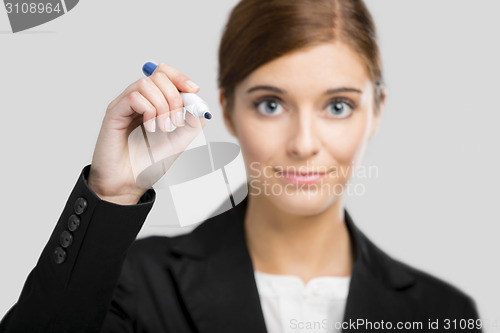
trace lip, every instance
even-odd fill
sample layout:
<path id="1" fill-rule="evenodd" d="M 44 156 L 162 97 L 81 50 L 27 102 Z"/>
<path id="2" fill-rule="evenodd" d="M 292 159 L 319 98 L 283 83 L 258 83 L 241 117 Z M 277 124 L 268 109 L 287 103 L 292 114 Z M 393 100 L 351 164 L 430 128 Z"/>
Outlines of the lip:
<path id="1" fill-rule="evenodd" d="M 326 176 L 327 173 L 325 171 L 305 170 L 306 171 L 289 172 L 279 169 L 275 169 L 278 175 L 288 182 L 293 184 L 302 185 L 312 184 L 317 183 Z"/>

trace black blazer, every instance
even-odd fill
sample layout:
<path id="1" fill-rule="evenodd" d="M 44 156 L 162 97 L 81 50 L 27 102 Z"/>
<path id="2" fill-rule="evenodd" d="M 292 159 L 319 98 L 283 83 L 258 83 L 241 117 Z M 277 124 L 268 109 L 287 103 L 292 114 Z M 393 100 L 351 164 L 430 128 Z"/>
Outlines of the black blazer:
<path id="1" fill-rule="evenodd" d="M 243 225 L 247 199 L 229 211 L 205 221 L 188 234 L 171 237 L 155 236 L 134 241 L 155 199 L 155 192 L 149 189 L 137 205 L 122 206 L 100 200 L 86 184 L 90 165 L 83 169 L 51 237 L 43 251 L 37 264 L 27 278 L 19 300 L 6 315 L 0 325 L 0 332 L 138 332 L 205 333 L 212 332 L 265 333 L 266 329 L 255 280 L 253 267 L 246 243 Z M 454 330 L 454 318 L 457 328 L 467 320 L 479 319 L 475 305 L 471 298 L 446 282 L 395 260 L 375 246 L 354 224 L 349 214 L 344 210 L 346 224 L 352 241 L 355 258 L 344 317 L 343 332 L 367 332 L 371 327 L 388 328 L 389 323 L 396 332 L 397 322 L 423 325 L 406 331 L 425 332 L 482 331 L 478 329 Z M 428 330 L 429 321 L 438 321 L 439 330 Z M 445 329 L 449 319 L 450 329 Z"/>

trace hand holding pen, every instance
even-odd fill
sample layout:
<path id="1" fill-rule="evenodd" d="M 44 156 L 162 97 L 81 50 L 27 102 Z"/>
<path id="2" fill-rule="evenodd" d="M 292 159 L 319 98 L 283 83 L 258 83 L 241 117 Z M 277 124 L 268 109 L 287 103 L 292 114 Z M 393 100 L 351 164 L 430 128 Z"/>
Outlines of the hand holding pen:
<path id="1" fill-rule="evenodd" d="M 202 129 L 211 115 L 200 99 L 195 95 L 200 89 L 188 77 L 167 63 L 162 63 L 157 66 L 148 62 L 143 68 L 147 76 L 141 78 L 130 85 L 115 99 L 108 106 L 101 127 L 95 148 L 88 180 L 89 186 L 101 199 L 119 204 L 136 204 L 147 189 L 138 186 L 135 180 L 130 159 L 129 135 L 138 127 L 142 125 L 147 132 L 156 137 L 164 136 L 162 147 L 176 156 L 185 149 L 192 140 Z M 185 102 L 194 102 L 185 106 Z"/>
<path id="2" fill-rule="evenodd" d="M 184 107 L 186 111 L 190 112 L 194 117 L 200 118 L 211 119 L 212 117 L 207 104 L 197 95 L 194 93 L 180 92 L 181 97 L 183 100 Z M 147 77 L 153 74 L 157 67 L 157 65 L 151 62 L 147 62 L 143 67 L 143 72 Z"/>

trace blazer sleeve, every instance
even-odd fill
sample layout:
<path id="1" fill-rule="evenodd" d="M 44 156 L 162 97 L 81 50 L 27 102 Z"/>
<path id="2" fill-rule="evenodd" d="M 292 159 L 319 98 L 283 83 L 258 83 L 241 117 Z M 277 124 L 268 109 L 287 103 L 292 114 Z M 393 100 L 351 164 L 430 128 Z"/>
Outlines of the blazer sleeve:
<path id="1" fill-rule="evenodd" d="M 64 332 L 100 332 L 118 280 L 127 251 L 139 232 L 155 200 L 155 193 L 153 189 L 148 190 L 136 205 L 119 205 L 102 200 L 88 187 L 87 180 L 91 165 L 87 165 L 82 171 L 69 197 L 57 223 L 33 270 L 28 275 L 17 303 L 11 308 L 0 323 L 0 333 L 21 332 L 49 332 L 53 333 Z"/>

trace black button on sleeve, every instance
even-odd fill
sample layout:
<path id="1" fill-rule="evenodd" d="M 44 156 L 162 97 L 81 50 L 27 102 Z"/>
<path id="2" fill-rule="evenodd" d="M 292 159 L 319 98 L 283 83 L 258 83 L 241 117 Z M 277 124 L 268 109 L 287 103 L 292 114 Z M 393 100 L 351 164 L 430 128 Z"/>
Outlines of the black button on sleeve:
<path id="1" fill-rule="evenodd" d="M 80 219 L 77 215 L 73 214 L 69 217 L 68 222 L 68 229 L 73 232 L 73 231 L 77 230 L 80 225 Z"/>
<path id="2" fill-rule="evenodd" d="M 73 238 L 70 232 L 66 230 L 62 232 L 60 236 L 60 243 L 62 247 L 66 248 L 70 246 L 73 240 Z"/>
<path id="3" fill-rule="evenodd" d="M 74 205 L 74 210 L 76 214 L 80 215 L 84 213 L 87 208 L 87 201 L 83 197 L 79 197 L 76 201 Z"/>
<path id="4" fill-rule="evenodd" d="M 64 262 L 66 258 L 66 252 L 63 248 L 59 247 L 57 247 L 54 252 L 54 259 L 57 264 L 60 264 Z"/>

